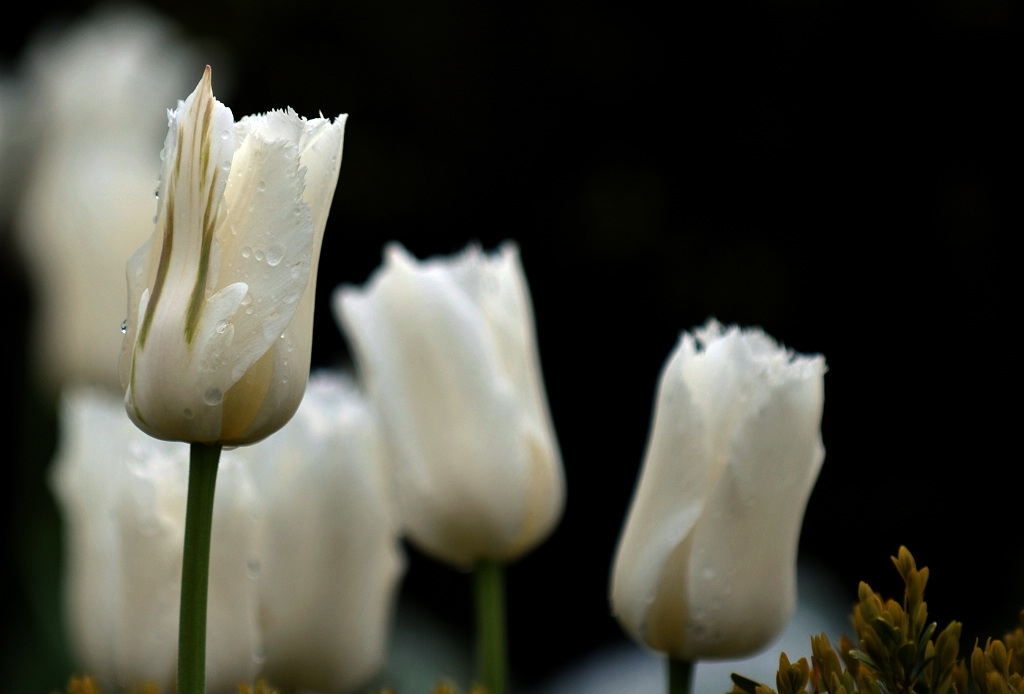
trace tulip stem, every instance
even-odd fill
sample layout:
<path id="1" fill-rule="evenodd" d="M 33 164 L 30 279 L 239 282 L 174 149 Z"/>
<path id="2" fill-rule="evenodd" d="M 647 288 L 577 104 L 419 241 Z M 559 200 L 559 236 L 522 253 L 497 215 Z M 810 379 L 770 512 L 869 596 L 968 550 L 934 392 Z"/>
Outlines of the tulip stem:
<path id="1" fill-rule="evenodd" d="M 498 561 L 482 560 L 476 566 L 474 572 L 474 583 L 476 608 L 477 652 L 477 678 L 489 694 L 506 694 L 507 649 L 506 644 L 504 577 L 504 565 Z"/>
<path id="2" fill-rule="evenodd" d="M 190 453 L 189 480 L 187 498 L 179 622 L 178 665 L 178 694 L 205 694 L 205 658 L 208 581 L 214 494 L 221 447 L 192 443 Z"/>
<path id="3" fill-rule="evenodd" d="M 668 694 L 690 694 L 693 689 L 693 685 L 695 666 L 691 661 L 669 658 L 668 661 Z"/>

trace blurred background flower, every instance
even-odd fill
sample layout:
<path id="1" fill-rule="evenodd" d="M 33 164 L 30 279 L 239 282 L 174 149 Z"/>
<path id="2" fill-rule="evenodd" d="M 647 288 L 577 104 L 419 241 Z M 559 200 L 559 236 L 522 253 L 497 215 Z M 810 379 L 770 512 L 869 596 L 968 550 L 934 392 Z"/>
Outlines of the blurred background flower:
<path id="1" fill-rule="evenodd" d="M 902 543 L 937 577 L 927 588 L 936 621 L 963 620 L 965 641 L 1001 632 L 1020 610 L 1024 557 L 1005 553 L 1005 532 L 972 532 L 972 527 L 1015 528 L 1018 490 L 1004 481 L 1015 459 L 1016 410 L 1004 403 L 1019 387 L 1010 334 L 1016 264 L 1007 239 L 1020 227 L 1016 147 L 1020 111 L 1013 105 L 1021 6 L 1000 0 L 945 0 L 923 6 L 769 0 L 743 5 L 598 2 L 526 3 L 387 0 L 315 4 L 290 13 L 269 2 L 153 2 L 146 6 L 173 20 L 187 41 L 216 41 L 224 53 L 198 59 L 219 71 L 226 55 L 233 66 L 229 103 L 240 114 L 289 104 L 300 113 L 348 113 L 345 156 L 321 257 L 313 347 L 313 366 L 345 362 L 347 347 L 329 312 L 329 293 L 341 282 L 361 284 L 379 264 L 382 245 L 396 239 L 418 257 L 457 251 L 474 239 L 489 249 L 508 237 L 518 241 L 533 297 L 545 383 L 567 475 L 566 514 L 549 540 L 509 570 L 510 650 L 517 683 L 538 686 L 570 663 L 622 638 L 607 605 L 608 568 L 640 463 L 658 373 L 682 326 L 700 324 L 712 314 L 724 322 L 759 326 L 794 350 L 828 355 L 828 410 L 822 426 L 829 457 L 811 497 L 801 536 L 801 555 L 839 576 L 845 597 L 861 578 L 887 595 L 899 588 L 884 560 Z M 35 404 L 37 385 L 28 378 L 30 322 L 45 302 L 12 246 L 11 217 L 0 235 L 0 305 L 12 323 L 3 347 L 15 404 L 0 431 L 14 452 L 5 472 L 0 672 L 13 691 L 37 694 L 61 685 L 69 670 L 56 604 L 60 527 L 44 481 L 56 435 L 52 414 Z M 93 17 L 95 2 L 23 4 L 20 18 L 0 25 L 0 75 L 25 95 L 28 56 L 42 34 Z M 458 635 L 469 629 L 469 582 L 411 552 L 402 601 Z M 955 538 L 968 535 L 972 557 L 995 551 L 1009 564 L 1003 572 L 976 571 Z M 3 185 L 19 189 L 32 176 L 27 159 L 3 157 Z M 0 148 L 27 149 L 34 127 L 5 125 Z M 154 130 L 161 132 L 180 92 L 154 107 Z M 874 510 L 894 497 L 906 514 Z M 29 111 L 43 127 L 53 114 Z"/>
<path id="2" fill-rule="evenodd" d="M 209 589 L 207 684 L 210 692 L 232 694 L 239 683 L 263 675 L 282 688 L 342 692 L 367 683 L 383 669 L 404 560 L 400 545 L 398 513 L 392 499 L 384 445 L 374 413 L 349 376 L 324 372 L 314 375 L 297 413 L 273 438 L 224 452 L 215 497 Z M 178 616 L 189 458 L 188 447 L 154 439 L 137 430 L 124 414 L 121 398 L 102 389 L 65 389 L 60 408 L 60 443 L 51 478 L 65 528 L 65 575 L 62 581 L 70 643 L 78 666 L 96 677 L 105 691 L 154 683 L 163 692 L 172 692 L 177 665 Z"/>

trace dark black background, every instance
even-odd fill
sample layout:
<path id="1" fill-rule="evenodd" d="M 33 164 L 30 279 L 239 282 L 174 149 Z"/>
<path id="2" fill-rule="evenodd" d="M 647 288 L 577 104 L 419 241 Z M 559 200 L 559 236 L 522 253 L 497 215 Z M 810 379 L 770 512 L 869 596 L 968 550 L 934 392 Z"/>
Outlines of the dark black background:
<path id="1" fill-rule="evenodd" d="M 339 282 L 362 283 L 379 262 L 382 243 L 397 239 L 420 257 L 516 238 L 533 293 L 543 368 L 568 480 L 566 516 L 551 539 L 508 571 L 512 661 L 520 681 L 533 682 L 620 633 L 606 598 L 609 563 L 643 452 L 657 375 L 680 332 L 712 317 L 762 328 L 797 351 L 824 353 L 829 365 L 823 433 L 828 455 L 807 511 L 800 551 L 837 573 L 854 600 L 858 579 L 891 593 L 899 585 L 888 559 L 904 543 L 933 573 L 927 597 L 937 621 L 963 620 L 965 644 L 1013 626 L 1024 601 L 1019 442 L 1018 265 L 1007 232 L 1019 226 L 1020 6 L 1008 0 L 902 3 L 769 0 L 736 3 L 510 2 L 367 0 L 315 3 L 155 1 L 152 5 L 180 22 L 186 36 L 218 42 L 229 62 L 232 92 L 225 100 L 237 116 L 290 104 L 303 115 L 349 113 L 343 165 L 320 262 L 314 364 L 329 365 L 345 360 L 345 344 L 331 317 L 327 297 Z M 34 579 L 25 564 L 47 565 L 56 550 L 41 468 L 8 470 L 4 664 L 58 656 L 53 625 L 36 605 L 50 584 Z M 469 623 L 467 578 L 413 555 L 405 589 L 455 624 Z M 6 258 L 3 285 L 14 393 L 24 386 L 21 339 L 32 300 L 16 260 Z M 3 61 L 13 67 L 25 42 L 46 22 L 79 17 L 93 6 L 80 2 L 21 5 L 24 19 L 2 22 Z M 3 429 L 46 438 L 46 417 L 10 420 Z M 58 686 L 67 673 L 54 664 L 37 686 Z"/>

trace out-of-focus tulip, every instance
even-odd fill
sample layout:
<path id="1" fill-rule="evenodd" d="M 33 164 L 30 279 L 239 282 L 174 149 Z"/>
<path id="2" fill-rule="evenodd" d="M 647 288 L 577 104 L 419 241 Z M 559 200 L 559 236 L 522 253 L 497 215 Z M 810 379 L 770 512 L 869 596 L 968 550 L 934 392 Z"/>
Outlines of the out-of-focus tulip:
<path id="1" fill-rule="evenodd" d="M 384 444 L 374 413 L 351 379 L 321 373 L 312 375 L 304 398 L 294 418 L 280 432 L 257 445 L 231 452 L 248 456 L 265 516 L 259 579 L 266 660 L 263 672 L 270 682 L 290 688 L 338 692 L 363 684 L 384 665 L 388 633 L 404 559 L 400 547 L 398 514 L 391 499 Z"/>
<path id="2" fill-rule="evenodd" d="M 350 381 L 336 376 L 314 375 L 296 415 L 278 434 L 258 444 L 223 452 L 215 498 L 208 606 L 207 684 L 209 692 L 237 692 L 237 684 L 264 675 L 276 688 L 341 692 L 364 683 L 382 667 L 399 579 L 404 568 L 396 515 L 384 465 L 384 447 L 373 413 Z M 65 591 L 70 639 L 80 666 L 110 688 L 156 683 L 162 691 L 172 691 L 177 662 L 178 613 L 188 471 L 188 447 L 151 438 L 132 425 L 119 398 L 101 390 L 66 390 L 61 405 L 61 440 L 52 482 L 67 527 Z"/>
<path id="3" fill-rule="evenodd" d="M 65 576 L 66 618 L 72 647 L 78 661 L 109 690 L 156 683 L 162 691 L 172 691 L 177 668 L 178 615 L 189 459 L 188 447 L 147 437 L 125 417 L 122 400 L 114 393 L 86 388 L 65 388 L 60 405 L 60 441 L 53 474 L 53 486 L 65 523 Z M 257 675 L 261 650 L 257 613 L 257 584 L 247 566 L 256 554 L 257 523 L 253 518 L 257 505 L 247 468 L 225 455 L 215 499 L 209 589 L 207 683 L 211 692 L 237 691 L 236 684 Z"/>
<path id="4" fill-rule="evenodd" d="M 213 97 L 209 67 L 194 92 L 172 112 L 164 148 L 156 233 L 128 260 L 128 318 L 119 368 L 126 409 L 135 423 L 152 436 L 163 439 L 224 445 L 249 444 L 270 435 L 288 421 L 299 404 L 308 378 L 316 275 L 321 241 L 340 166 L 345 118 L 305 120 L 290 110 L 245 117 L 236 124 L 230 110 Z"/>
<path id="5" fill-rule="evenodd" d="M 106 10 L 60 32 L 50 32 L 34 41 L 9 88 L 19 97 L 13 105 L 4 94 L 0 111 L 11 105 L 9 121 L 1 126 L 0 198 L 13 193 L 15 239 L 29 271 L 34 297 L 33 358 L 41 381 L 51 392 L 68 383 L 88 383 L 119 389 L 117 362 L 122 340 L 120 330 L 127 298 L 123 269 L 129 257 L 152 232 L 160 163 L 155 155 L 166 132 L 165 107 L 192 85 L 186 71 L 197 62 L 190 47 L 181 41 L 170 23 L 155 13 L 137 9 Z"/>
<path id="6" fill-rule="evenodd" d="M 530 297 L 516 246 L 508 242 L 492 255 L 473 247 L 454 257 L 418 261 L 397 244 L 387 246 L 384 262 L 364 288 L 340 287 L 333 296 L 336 315 L 353 348 L 355 359 L 386 430 L 396 465 L 395 483 L 406 532 L 415 544 L 436 558 L 465 567 L 479 560 L 508 561 L 531 549 L 548 536 L 562 514 L 565 493 L 562 465 L 542 383 Z"/>
<path id="7" fill-rule="evenodd" d="M 611 601 L 614 612 L 623 627 L 636 641 L 679 660 L 736 657 L 763 648 L 782 631 L 796 603 L 795 559 L 804 510 L 824 457 L 820 433 L 825 365 L 823 356 L 802 356 L 782 348 L 760 330 L 726 329 L 713 321 L 693 334 L 684 333 L 662 372 L 645 459 L 614 562 L 611 581 Z"/>

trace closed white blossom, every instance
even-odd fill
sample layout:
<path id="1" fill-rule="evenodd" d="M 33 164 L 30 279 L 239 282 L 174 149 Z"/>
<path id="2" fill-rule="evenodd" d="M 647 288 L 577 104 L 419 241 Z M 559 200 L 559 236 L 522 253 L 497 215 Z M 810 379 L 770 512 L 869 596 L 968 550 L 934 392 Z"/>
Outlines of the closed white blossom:
<path id="1" fill-rule="evenodd" d="M 171 113 L 164 147 L 156 232 L 128 261 L 128 315 L 120 365 L 126 408 L 133 421 L 154 438 L 225 445 L 249 444 L 273 433 L 291 417 L 302 398 L 309 369 L 316 273 L 322 237 L 340 168 L 345 117 L 305 120 L 289 109 L 234 120 L 231 111 L 213 97 L 209 66 L 195 91 Z"/>
<path id="2" fill-rule="evenodd" d="M 824 458 L 820 431 L 823 403 L 824 357 L 796 355 L 757 329 L 725 328 L 714 321 L 691 334 L 685 332 L 662 371 L 645 459 L 615 557 L 611 581 L 611 604 L 620 624 L 637 642 L 681 660 L 736 657 L 760 650 L 782 632 L 796 604 L 795 562 L 800 529 L 806 504 Z"/>
<path id="3" fill-rule="evenodd" d="M 253 474 L 263 512 L 259 587 L 266 659 L 262 673 L 275 685 L 326 692 L 348 691 L 364 683 L 384 666 L 398 584 L 405 566 L 400 546 L 398 513 L 393 503 L 387 473 L 384 443 L 374 413 L 350 378 L 322 371 L 311 376 L 305 397 L 294 418 L 277 434 L 256 445 L 230 452 L 245 457 Z"/>
<path id="4" fill-rule="evenodd" d="M 479 560 L 511 561 L 546 539 L 561 516 L 565 495 L 563 470 L 542 381 L 530 296 L 516 245 L 507 243 L 490 255 L 473 246 L 456 256 L 418 261 L 397 243 L 386 247 L 384 262 L 363 288 L 341 287 L 334 294 L 334 308 L 371 397 L 380 414 L 395 460 L 395 483 L 407 536 L 422 550 L 453 565 L 468 566 Z"/>
<path id="5" fill-rule="evenodd" d="M 237 684 L 263 677 L 284 691 L 346 692 L 367 682 L 383 665 L 404 558 L 401 552 L 397 514 L 388 485 L 384 446 L 372 411 L 349 377 L 315 374 L 295 416 L 278 434 L 254 445 L 223 451 L 219 467 L 212 530 L 208 607 L 206 678 L 210 693 L 238 693 Z M 148 437 L 126 418 L 121 399 L 101 390 L 67 389 L 60 405 L 60 441 L 52 481 L 65 526 L 65 592 L 70 641 L 80 668 L 97 677 L 106 692 L 156 683 L 163 692 L 175 691 L 179 604 L 189 458 L 189 447 Z"/>
<path id="6" fill-rule="evenodd" d="M 73 654 L 88 673 L 96 677 L 106 691 L 152 683 L 162 691 L 173 691 L 177 668 L 178 618 L 189 460 L 188 446 L 153 439 L 135 428 L 124 413 L 121 398 L 104 390 L 80 387 L 64 389 L 59 409 L 60 435 L 52 482 L 65 525 L 65 612 Z M 207 685 L 210 692 L 237 691 L 236 684 L 258 674 L 260 646 L 257 584 L 247 565 L 257 554 L 256 500 L 248 470 L 226 454 L 220 466 L 213 522 L 209 583 Z"/>
<path id="7" fill-rule="evenodd" d="M 127 299 L 124 270 L 128 258 L 152 232 L 160 164 L 156 155 L 166 133 L 165 107 L 192 85 L 193 48 L 181 40 L 172 23 L 149 10 L 112 8 L 94 14 L 62 30 L 37 36 L 0 99 L 0 111 L 10 118 L 0 117 L 0 196 L 16 207 L 13 234 L 28 271 L 33 293 L 32 358 L 40 381 L 52 392 L 69 383 L 88 383 L 119 390 L 117 363 L 123 337 L 120 331 Z"/>

